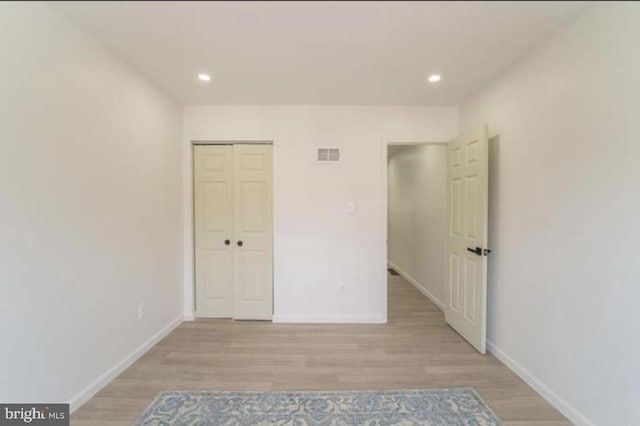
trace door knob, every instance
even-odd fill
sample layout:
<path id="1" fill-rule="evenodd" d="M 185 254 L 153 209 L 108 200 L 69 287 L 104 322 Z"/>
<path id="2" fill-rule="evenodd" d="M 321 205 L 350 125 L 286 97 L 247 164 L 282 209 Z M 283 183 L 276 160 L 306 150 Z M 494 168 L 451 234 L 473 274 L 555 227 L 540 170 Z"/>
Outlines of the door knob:
<path id="1" fill-rule="evenodd" d="M 479 247 L 475 247 L 477 248 L 473 249 L 469 247 L 467 247 L 467 251 L 468 251 L 480 256 L 482 255 L 482 249 Z"/>
<path id="2" fill-rule="evenodd" d="M 481 247 L 477 247 L 473 248 L 467 247 L 467 251 L 471 252 L 479 256 L 483 256 L 481 255 L 487 256 L 492 251 L 489 249 L 482 249 Z"/>
<path id="3" fill-rule="evenodd" d="M 243 245 L 243 240 L 242 242 L 241 240 L 237 242 L 237 245 L 240 247 L 244 246 Z"/>
<path id="4" fill-rule="evenodd" d="M 228 239 L 227 238 L 224 242 L 224 244 L 228 246 L 229 244 L 230 246 L 231 241 Z"/>

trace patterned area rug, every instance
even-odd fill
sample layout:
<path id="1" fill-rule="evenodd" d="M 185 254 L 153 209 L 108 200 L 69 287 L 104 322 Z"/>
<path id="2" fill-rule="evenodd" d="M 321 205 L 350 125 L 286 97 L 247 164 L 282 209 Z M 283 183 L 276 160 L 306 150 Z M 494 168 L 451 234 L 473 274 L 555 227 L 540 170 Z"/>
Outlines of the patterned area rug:
<path id="1" fill-rule="evenodd" d="M 470 388 L 397 391 L 347 391 L 325 392 L 204 392 L 170 391 L 160 393 L 138 420 L 136 425 L 216 425 L 303 426 L 402 425 L 459 426 L 484 425 L 501 425 L 498 419 L 474 390 Z"/>

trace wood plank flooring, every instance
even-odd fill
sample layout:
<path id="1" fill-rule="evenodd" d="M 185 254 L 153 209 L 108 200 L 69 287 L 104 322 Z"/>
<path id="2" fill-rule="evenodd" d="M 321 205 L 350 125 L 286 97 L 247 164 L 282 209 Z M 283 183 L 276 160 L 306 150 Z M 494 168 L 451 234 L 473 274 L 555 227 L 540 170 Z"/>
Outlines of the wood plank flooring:
<path id="1" fill-rule="evenodd" d="M 400 276 L 389 276 L 388 323 L 383 325 L 305 325 L 273 324 L 269 322 L 235 322 L 228 320 L 198 320 L 182 324 L 72 415 L 71 425 L 130 425 L 161 390 L 322 390 L 435 388 L 469 386 L 475 388 L 506 426 L 554 426 L 572 424 L 505 366 L 491 355 L 480 355 L 445 323 L 441 311 Z"/>

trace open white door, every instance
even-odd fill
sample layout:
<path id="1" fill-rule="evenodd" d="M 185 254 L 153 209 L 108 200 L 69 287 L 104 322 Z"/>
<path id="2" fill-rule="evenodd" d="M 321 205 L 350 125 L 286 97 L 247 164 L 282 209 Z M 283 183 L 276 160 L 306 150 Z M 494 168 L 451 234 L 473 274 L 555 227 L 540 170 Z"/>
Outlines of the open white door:
<path id="1" fill-rule="evenodd" d="M 446 303 L 445 316 L 446 322 L 479 351 L 484 354 L 486 350 L 486 308 L 487 286 L 487 256 L 489 252 L 487 245 L 488 211 L 488 146 L 487 129 L 484 127 L 474 134 L 454 140 L 449 143 L 448 172 L 448 200 L 447 215 L 448 227 L 447 248 L 448 264 L 446 270 Z"/>

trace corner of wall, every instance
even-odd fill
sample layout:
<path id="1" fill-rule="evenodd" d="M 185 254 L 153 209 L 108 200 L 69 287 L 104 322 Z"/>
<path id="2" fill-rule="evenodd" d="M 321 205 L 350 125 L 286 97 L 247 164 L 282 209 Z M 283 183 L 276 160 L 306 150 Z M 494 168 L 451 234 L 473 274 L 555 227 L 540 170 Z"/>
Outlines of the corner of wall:
<path id="1" fill-rule="evenodd" d="M 184 321 L 184 315 L 181 314 L 170 322 L 159 331 L 144 342 L 111 368 L 106 371 L 69 400 L 71 414 L 75 411 L 103 388 L 111 381 L 128 368 L 154 346 L 175 329 Z"/>

